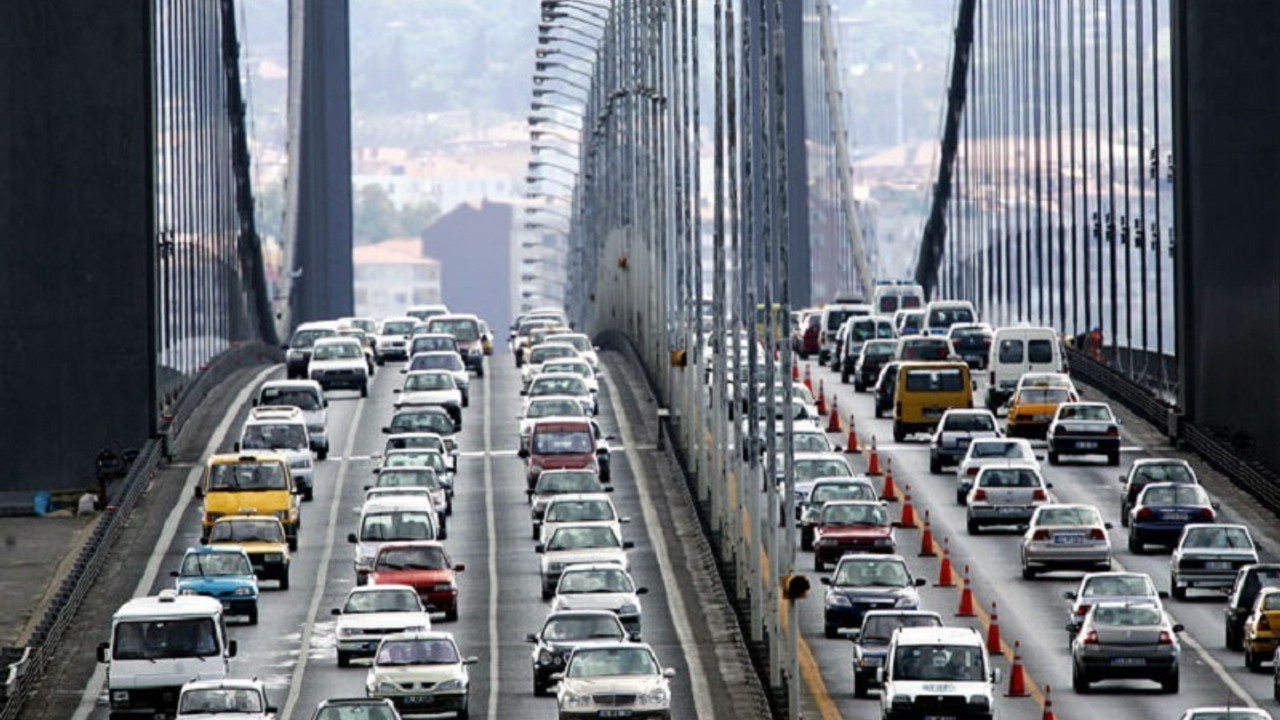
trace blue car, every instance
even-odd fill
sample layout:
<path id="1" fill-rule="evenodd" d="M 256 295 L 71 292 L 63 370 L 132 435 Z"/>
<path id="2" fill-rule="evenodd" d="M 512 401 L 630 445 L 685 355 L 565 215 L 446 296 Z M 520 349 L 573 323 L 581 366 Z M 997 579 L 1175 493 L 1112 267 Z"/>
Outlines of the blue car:
<path id="1" fill-rule="evenodd" d="M 920 606 L 920 598 L 916 588 L 925 584 L 925 579 L 912 577 L 902 556 L 858 553 L 844 555 L 839 561 L 833 575 L 821 578 L 822 584 L 828 586 L 824 600 L 824 635 L 829 639 L 838 637 L 840 629 L 861 627 L 865 613 L 874 610 L 917 610 Z"/>
<path id="2" fill-rule="evenodd" d="M 246 617 L 250 626 L 258 623 L 258 603 L 259 591 L 256 577 L 247 553 L 241 548 L 224 546 L 204 546 L 187 549 L 179 570 L 170 572 L 171 576 L 177 578 L 176 589 L 180 594 L 207 596 L 218 600 L 222 603 L 225 615 Z"/>
<path id="3" fill-rule="evenodd" d="M 1200 485 L 1185 483 L 1152 483 L 1143 488 L 1130 511 L 1128 546 L 1130 551 L 1136 554 L 1144 552 L 1147 545 L 1154 544 L 1169 547 L 1176 545 L 1185 526 L 1192 523 L 1213 523 L 1216 519 L 1216 505 Z"/>

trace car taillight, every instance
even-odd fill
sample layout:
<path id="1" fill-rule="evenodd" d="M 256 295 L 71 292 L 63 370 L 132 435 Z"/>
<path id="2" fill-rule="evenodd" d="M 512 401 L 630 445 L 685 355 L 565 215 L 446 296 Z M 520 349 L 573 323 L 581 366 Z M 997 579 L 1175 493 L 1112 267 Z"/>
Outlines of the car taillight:
<path id="1" fill-rule="evenodd" d="M 1160 630 L 1158 644 L 1163 645 L 1173 645 L 1173 634 L 1167 630 Z"/>
<path id="2" fill-rule="evenodd" d="M 1080 604 L 1076 609 L 1076 615 L 1081 616 L 1085 616 L 1092 605 L 1086 604 Z"/>
<path id="3" fill-rule="evenodd" d="M 1257 624 L 1257 629 L 1267 631 L 1271 631 L 1271 625 L 1267 616 L 1265 615 L 1261 615 Z"/>
<path id="4" fill-rule="evenodd" d="M 1048 501 L 1048 496 L 1046 491 L 1042 489 L 1036 489 L 1033 493 L 1033 501 L 1037 501 L 1042 502 Z"/>
<path id="5" fill-rule="evenodd" d="M 1105 532 L 1099 528 L 1093 528 L 1090 533 L 1090 538 L 1093 540 L 1105 540 L 1106 538 Z"/>
<path id="6" fill-rule="evenodd" d="M 976 501 L 982 501 L 987 499 L 987 494 L 985 490 L 981 489 L 974 490 L 973 499 Z"/>
<path id="7" fill-rule="evenodd" d="M 1199 520 L 1211 522 L 1215 519 L 1215 513 L 1213 509 L 1209 508 L 1202 508 L 1199 512 Z"/>
<path id="8" fill-rule="evenodd" d="M 982 339 L 984 347 L 985 346 L 990 346 L 992 343 L 992 338 L 987 337 L 983 337 Z"/>
<path id="9" fill-rule="evenodd" d="M 1118 437 L 1119 433 L 1118 428 L 1113 426 L 1108 429 L 1107 436 L 1110 437 Z"/>
<path id="10" fill-rule="evenodd" d="M 1136 519 L 1141 521 L 1149 520 L 1153 516 L 1154 512 L 1149 508 L 1143 506 L 1136 514 Z"/>
<path id="11" fill-rule="evenodd" d="M 1083 639 L 1083 644 L 1090 645 L 1095 645 L 1099 644 L 1099 638 L 1096 630 L 1090 630 Z"/>
<path id="12" fill-rule="evenodd" d="M 979 471 L 979 467 L 971 467 L 966 470 L 966 475 L 970 477 L 975 477 Z"/>
<path id="13" fill-rule="evenodd" d="M 1049 539 L 1050 535 L 1049 531 L 1044 529 L 1039 529 L 1034 532 L 1032 536 L 1032 540 L 1039 541 L 1046 541 Z"/>

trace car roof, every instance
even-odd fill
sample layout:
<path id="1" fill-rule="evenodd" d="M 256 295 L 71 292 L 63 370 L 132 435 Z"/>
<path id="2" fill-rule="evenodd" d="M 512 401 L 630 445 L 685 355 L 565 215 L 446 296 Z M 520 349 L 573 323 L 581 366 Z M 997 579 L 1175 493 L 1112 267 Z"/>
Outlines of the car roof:
<path id="1" fill-rule="evenodd" d="M 590 500 L 601 500 L 612 503 L 608 494 L 604 493 L 568 493 L 557 495 L 549 501 L 551 504 L 573 502 L 578 502 Z"/>
<path id="2" fill-rule="evenodd" d="M 336 336 L 317 339 L 316 344 L 317 346 L 322 345 L 355 345 L 359 346 L 359 341 L 352 337 L 348 336 Z"/>
<path id="3" fill-rule="evenodd" d="M 202 545 L 188 548 L 183 555 L 232 554 L 247 557 L 247 553 L 242 547 L 234 545 Z"/>
<path id="4" fill-rule="evenodd" d="M 630 576 L 630 573 L 625 570 L 622 566 L 614 562 L 597 562 L 595 563 L 574 563 L 565 567 L 564 572 L 566 574 L 570 572 L 593 571 L 605 570 L 614 571 L 620 571 Z"/>
<path id="5" fill-rule="evenodd" d="M 894 631 L 894 641 L 899 645 L 973 645 L 985 648 L 981 635 L 976 629 L 969 627 L 942 626 L 944 627 L 922 627 L 900 628 Z"/>
<path id="6" fill-rule="evenodd" d="M 259 389 L 260 392 L 267 389 L 304 389 L 314 390 L 318 392 L 323 392 L 319 383 L 313 380 L 295 379 L 273 379 L 265 381 Z"/>
<path id="7" fill-rule="evenodd" d="M 434 540 L 418 540 L 416 541 L 396 541 L 386 543 L 380 546 L 379 553 L 391 549 L 435 548 L 445 549 L 442 542 Z"/>
<path id="8" fill-rule="evenodd" d="M 424 510 L 434 513 L 434 504 L 431 499 L 411 496 L 391 496 L 389 497 L 377 497 L 366 500 L 361 507 L 361 514 L 402 510 Z"/>
<path id="9" fill-rule="evenodd" d="M 224 679 L 200 680 L 195 680 L 185 683 L 182 687 L 182 691 L 214 689 L 248 689 L 265 691 L 265 683 L 256 678 L 249 679 L 245 678 L 222 678 Z"/>
<path id="10" fill-rule="evenodd" d="M 350 589 L 348 593 L 348 598 L 354 595 L 363 594 L 381 591 L 407 591 L 417 593 L 416 589 L 412 586 L 403 584 L 381 583 L 355 586 Z"/>

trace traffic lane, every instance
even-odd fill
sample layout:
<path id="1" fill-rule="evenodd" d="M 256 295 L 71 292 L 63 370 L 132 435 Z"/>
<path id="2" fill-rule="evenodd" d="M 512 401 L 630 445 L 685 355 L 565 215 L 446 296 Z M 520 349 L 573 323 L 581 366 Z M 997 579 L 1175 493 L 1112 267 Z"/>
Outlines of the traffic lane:
<path id="1" fill-rule="evenodd" d="M 954 474 L 931 476 L 928 472 L 928 445 L 922 443 L 883 446 L 882 460 L 892 458 L 898 487 L 910 482 L 917 511 L 930 510 L 935 539 L 951 538 L 952 558 L 957 570 L 970 563 L 976 596 L 996 599 L 1004 610 L 1000 617 L 1002 636 L 1008 640 L 1025 637 L 1037 638 L 1024 646 L 1023 656 L 1028 670 L 1037 681 L 1065 689 L 1070 681 L 1070 659 L 1061 625 L 1065 624 L 1067 602 L 1060 593 L 1075 587 L 1079 574 L 1056 574 L 1038 583 L 1021 582 L 1018 549 L 1022 533 L 973 537 L 966 535 L 964 507 L 954 504 Z M 1131 433 L 1127 425 L 1121 429 L 1128 448 L 1121 469 L 1085 462 L 1054 467 L 1044 464 L 1046 479 L 1054 484 L 1053 492 L 1063 501 L 1099 504 L 1104 516 L 1118 528 L 1119 485 L 1115 477 L 1138 453 L 1132 452 Z M 1228 689 L 1210 673 L 1193 672 L 1204 669 L 1204 661 L 1184 644 L 1184 669 L 1182 697 L 1206 695 L 1208 699 L 1222 698 Z M 838 384 L 838 377 L 831 386 L 844 407 L 852 407 L 857 418 L 873 418 L 870 395 L 859 395 Z M 891 420 L 858 420 L 859 434 L 891 435 Z M 1073 709 L 1075 695 L 1059 691 L 1054 703 L 1065 712 Z M 1108 692 L 1142 692 L 1145 682 L 1121 683 Z M 1124 548 L 1124 539 L 1115 529 L 1111 533 L 1113 548 Z M 1143 702 L 1138 712 L 1155 705 L 1163 715 L 1165 701 Z M 1193 636 L 1203 639 L 1206 628 L 1187 624 Z M 1041 642 L 1048 610 L 1049 637 L 1060 641 Z M 1161 580 L 1161 573 L 1147 569 L 1158 584 Z M 1116 552 L 1118 560 L 1125 562 L 1125 552 Z M 1177 607 L 1170 605 L 1171 610 L 1177 617 Z"/>

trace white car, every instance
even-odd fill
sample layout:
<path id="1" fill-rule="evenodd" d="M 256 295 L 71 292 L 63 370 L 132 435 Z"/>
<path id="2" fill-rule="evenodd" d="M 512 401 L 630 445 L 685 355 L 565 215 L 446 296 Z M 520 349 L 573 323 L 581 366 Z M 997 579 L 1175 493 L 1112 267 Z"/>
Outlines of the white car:
<path id="1" fill-rule="evenodd" d="M 381 364 L 388 360 L 408 360 L 408 342 L 418 321 L 412 317 L 405 316 L 384 319 L 379 325 L 373 336 L 374 342 L 375 359 Z"/>
<path id="2" fill-rule="evenodd" d="M 1001 436 L 994 414 L 985 409 L 948 409 L 943 414 L 931 439 L 930 446 L 930 473 L 935 474 L 941 473 L 944 467 L 958 464 L 962 462 L 967 453 L 969 445 L 975 440 L 982 438 L 997 438 Z"/>
<path id="3" fill-rule="evenodd" d="M 567 357 L 548 360 L 542 364 L 540 372 L 553 373 L 567 373 L 579 375 L 587 384 L 591 392 L 598 395 L 599 389 L 599 381 L 596 373 L 588 362 L 580 357 Z"/>
<path id="4" fill-rule="evenodd" d="M 357 339 L 345 337 L 318 339 L 313 347 L 307 373 L 308 378 L 319 383 L 326 391 L 339 388 L 359 390 L 362 398 L 368 396 L 369 373 L 363 346 Z"/>
<path id="5" fill-rule="evenodd" d="M 1030 465 L 1040 470 L 1039 458 L 1027 439 L 995 437 L 972 440 L 964 457 L 960 462 L 957 468 L 956 503 L 962 505 L 966 502 L 974 480 L 982 468 L 991 465 Z"/>
<path id="6" fill-rule="evenodd" d="M 187 682 L 180 690 L 175 720 L 212 720 L 216 718 L 231 720 L 274 720 L 278 711 L 271 705 L 263 682 L 256 679 L 224 679 Z"/>
<path id="7" fill-rule="evenodd" d="M 376 652 L 379 644 L 385 636 L 401 632 L 427 631 L 431 629 L 430 616 L 413 587 L 405 585 L 372 585 L 353 588 L 348 594 L 341 608 L 335 608 L 330 612 L 337 617 L 335 631 L 338 667 L 348 667 L 353 658 L 371 656 Z"/>
<path id="8" fill-rule="evenodd" d="M 630 522 L 630 518 L 620 517 L 610 498 L 603 493 L 591 494 L 567 494 L 554 496 L 548 503 L 544 511 L 538 541 L 546 544 L 557 528 L 569 524 L 577 526 L 598 525 L 608 527 L 621 537 L 622 533 L 621 525 Z"/>
<path id="9" fill-rule="evenodd" d="M 532 380 L 540 374 L 545 363 L 551 360 L 560 359 L 579 358 L 578 352 L 573 346 L 566 343 L 553 343 L 545 342 L 529 350 L 528 355 L 522 369 L 522 385 L 527 388 Z"/>
<path id="10" fill-rule="evenodd" d="M 992 669 L 983 637 L 978 630 L 968 627 L 920 627 L 897 629 L 890 641 L 884 664 L 877 672 L 881 684 L 880 703 L 881 718 L 924 717 L 932 716 L 939 692 L 948 697 L 948 713 L 969 718 L 992 718 L 994 709 L 994 686 L 1001 681 L 1000 669 Z"/>
<path id="11" fill-rule="evenodd" d="M 641 627 L 642 608 L 639 596 L 648 593 L 648 588 L 637 587 L 631 575 L 616 564 L 583 564 L 568 566 L 561 576 L 552 603 L 551 612 L 574 610 L 608 610 L 614 612 L 633 638 L 638 638 Z"/>
<path id="12" fill-rule="evenodd" d="M 469 405 L 468 401 L 464 399 L 451 372 L 439 370 L 410 372 L 406 374 L 401 388 L 395 389 L 393 393 L 399 395 L 394 404 L 397 407 L 413 405 L 435 405 L 461 407 Z"/>
<path id="13" fill-rule="evenodd" d="M 560 719 L 610 717 L 609 712 L 620 713 L 615 717 L 638 717 L 670 719 L 671 694 L 669 681 L 675 674 L 673 669 L 662 668 L 649 645 L 642 643 L 617 643 L 576 648 L 570 656 L 564 672 L 551 675 L 558 682 L 557 702 Z M 606 697 L 611 701 L 608 705 L 597 704 Z"/>
<path id="14" fill-rule="evenodd" d="M 458 718 L 467 718 L 469 714 L 469 675 L 467 667 L 478 663 L 478 657 L 461 657 L 452 634 L 444 632 L 409 632 L 386 637 L 379 646 L 366 678 L 365 689 L 367 697 L 391 700 L 404 715 L 451 713 Z"/>
<path id="15" fill-rule="evenodd" d="M 1047 492 L 1053 485 L 1045 481 L 1037 468 L 1029 465 L 984 466 L 976 478 L 967 500 L 967 533 L 976 536 L 985 526 L 1027 526 L 1038 506 L 1054 502 L 1054 498 Z"/>
<path id="16" fill-rule="evenodd" d="M 567 566 L 584 563 L 614 563 L 629 571 L 630 567 L 627 550 L 634 546 L 629 540 L 624 542 L 612 528 L 600 525 L 562 525 L 552 534 L 546 543 L 537 545 L 536 552 L 542 555 L 540 563 L 540 574 L 543 600 L 549 600 L 553 597 L 561 575 Z"/>
<path id="17" fill-rule="evenodd" d="M 578 352 L 580 356 L 588 362 L 595 371 L 599 373 L 599 359 L 598 354 L 587 335 L 579 333 L 568 333 L 547 336 L 546 342 L 553 343 L 564 343 L 572 345 Z"/>

